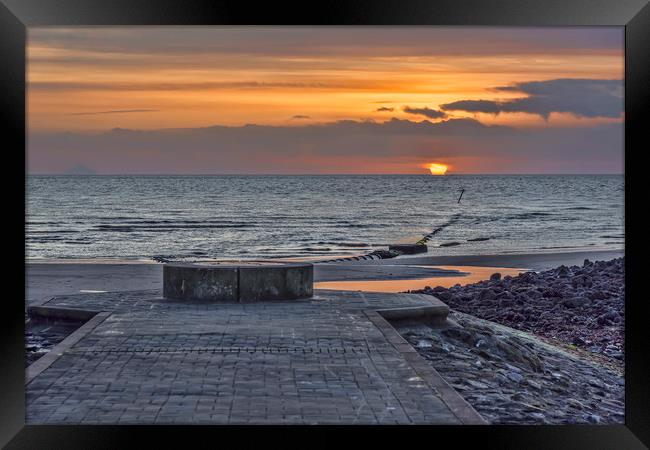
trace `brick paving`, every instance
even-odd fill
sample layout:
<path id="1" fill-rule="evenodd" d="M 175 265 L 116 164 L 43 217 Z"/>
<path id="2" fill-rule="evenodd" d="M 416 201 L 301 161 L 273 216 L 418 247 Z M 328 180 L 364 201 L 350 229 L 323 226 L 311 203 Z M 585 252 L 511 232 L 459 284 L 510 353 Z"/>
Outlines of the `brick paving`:
<path id="1" fill-rule="evenodd" d="M 468 423 L 452 402 L 443 399 L 444 388 L 427 379 L 436 378 L 435 373 L 423 376 L 425 369 L 401 342 L 378 327 L 370 312 L 379 309 L 430 305 L 437 300 L 430 296 L 316 290 L 313 299 L 251 303 L 191 303 L 161 299 L 161 291 L 139 291 L 63 296 L 56 297 L 43 305 L 52 308 L 71 308 L 109 312 L 106 318 L 68 348 L 26 385 L 27 424 L 182 423 L 228 424 L 334 424 L 338 423 L 407 424 L 453 424 Z"/>

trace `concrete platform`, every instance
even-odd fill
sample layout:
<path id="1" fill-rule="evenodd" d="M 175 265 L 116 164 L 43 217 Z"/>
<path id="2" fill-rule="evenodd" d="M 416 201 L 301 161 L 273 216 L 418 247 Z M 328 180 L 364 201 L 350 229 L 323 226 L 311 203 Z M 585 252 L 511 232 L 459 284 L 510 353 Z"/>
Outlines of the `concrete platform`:
<path id="1" fill-rule="evenodd" d="M 312 297 L 313 291 L 313 265 L 309 263 L 248 262 L 244 263 L 216 263 L 182 263 L 164 264 L 163 269 L 163 297 L 171 299 L 192 301 L 197 300 L 218 302 L 225 301 L 247 302 L 296 299 Z"/>
<path id="2" fill-rule="evenodd" d="M 45 303 L 39 308 L 100 311 L 95 317 L 52 351 L 47 360 L 35 362 L 26 383 L 26 424 L 169 424 L 173 423 L 234 424 L 482 424 L 483 420 L 389 324 L 390 316 L 402 320 L 415 317 L 444 318 L 449 308 L 431 296 L 408 294 L 387 294 L 316 290 L 312 299 L 253 303 L 221 302 L 191 303 L 164 299 L 160 290 L 58 296 Z"/>

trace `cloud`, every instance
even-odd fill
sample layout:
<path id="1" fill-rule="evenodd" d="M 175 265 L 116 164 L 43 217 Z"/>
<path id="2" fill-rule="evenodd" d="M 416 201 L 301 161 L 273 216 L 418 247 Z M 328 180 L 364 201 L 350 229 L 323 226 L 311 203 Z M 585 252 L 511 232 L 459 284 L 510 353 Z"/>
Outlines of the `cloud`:
<path id="1" fill-rule="evenodd" d="M 502 126 L 488 126 L 473 119 L 454 119 L 432 122 L 425 120 L 419 122 L 394 118 L 385 122 L 346 120 L 297 126 L 293 125 L 279 126 L 259 125 L 143 130 L 117 128 L 102 133 L 31 132 L 28 142 L 28 173 L 65 173 L 77 165 L 89 166 L 99 174 L 201 174 L 256 173 L 364 173 L 417 172 L 424 162 L 435 160 L 448 161 L 461 170 L 512 173 L 549 171 L 566 173 L 621 172 L 623 159 L 622 124 L 616 123 L 580 128 L 544 128 L 532 130 L 520 130 Z"/>
<path id="2" fill-rule="evenodd" d="M 445 112 L 433 109 L 427 107 L 423 108 L 414 108 L 407 106 L 403 107 L 403 111 L 409 114 L 420 115 L 433 119 L 443 119 L 447 117 L 447 115 Z"/>
<path id="3" fill-rule="evenodd" d="M 390 107 L 381 107 L 375 110 L 377 112 L 390 112 L 394 111 L 394 108 Z"/>
<path id="4" fill-rule="evenodd" d="M 555 80 L 524 82 L 495 88 L 496 91 L 511 92 L 520 92 L 528 96 L 507 100 L 461 100 L 441 105 L 441 109 L 498 114 L 504 112 L 520 112 L 538 115 L 546 119 L 553 112 L 574 114 L 574 116 L 591 118 L 600 117 L 616 118 L 620 117 L 623 110 L 623 80 L 582 79 L 553 79 Z"/>
<path id="5" fill-rule="evenodd" d="M 83 112 L 69 113 L 69 115 L 91 115 L 112 114 L 135 113 L 146 112 L 156 112 L 160 110 L 154 109 L 129 109 L 127 110 L 111 110 L 105 111 L 87 112 Z"/>
<path id="6" fill-rule="evenodd" d="M 498 103 L 500 102 L 485 100 L 461 100 L 450 103 L 441 105 L 441 109 L 446 110 L 457 110 L 469 112 L 480 112 L 497 114 L 504 111 L 504 102 Z"/>
<path id="7" fill-rule="evenodd" d="M 103 91 L 107 90 L 124 91 L 181 91 L 191 89 L 222 89 L 226 90 L 251 89 L 271 89 L 275 88 L 288 89 L 294 88 L 299 89 L 328 89 L 346 87 L 344 84 L 332 85 L 321 83 L 264 82 L 251 81 L 231 82 L 168 82 L 164 83 L 156 82 L 138 82 L 134 83 L 112 82 L 80 82 L 48 81 L 34 81 L 28 83 L 28 90 L 41 90 L 50 92 L 57 91 L 83 91 L 94 90 Z"/>
<path id="8" fill-rule="evenodd" d="M 98 61 L 123 63 L 127 54 L 141 57 L 161 56 L 171 63 L 180 58 L 190 61 L 198 56 L 221 58 L 232 54 L 261 55 L 268 57 L 305 56 L 325 56 L 344 57 L 364 55 L 424 56 L 439 55 L 482 55 L 491 54 L 518 55 L 522 52 L 547 55 L 551 51 L 555 53 L 601 54 L 605 52 L 623 52 L 624 30 L 619 27 L 589 27 L 555 28 L 526 27 L 516 28 L 446 27 L 292 27 L 200 27 L 163 26 L 159 27 L 29 27 L 28 47 L 58 49 L 66 52 L 47 52 L 37 57 L 42 61 L 58 61 L 65 57 L 76 57 L 87 61 L 91 58 Z"/>
<path id="9" fill-rule="evenodd" d="M 299 119 L 297 120 L 304 119 L 311 119 L 311 116 L 307 115 L 295 115 L 291 117 L 293 118 L 291 119 Z"/>

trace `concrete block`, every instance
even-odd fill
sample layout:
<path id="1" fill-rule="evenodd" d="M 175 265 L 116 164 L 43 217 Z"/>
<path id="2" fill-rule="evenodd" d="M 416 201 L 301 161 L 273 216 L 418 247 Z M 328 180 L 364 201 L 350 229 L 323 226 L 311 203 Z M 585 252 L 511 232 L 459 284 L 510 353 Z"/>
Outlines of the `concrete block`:
<path id="1" fill-rule="evenodd" d="M 239 297 L 238 288 L 238 267 L 234 265 L 215 265 L 211 266 L 194 264 L 164 264 L 163 269 L 163 297 L 178 300 L 237 301 Z"/>
<path id="2" fill-rule="evenodd" d="M 275 300 L 307 298 L 313 296 L 313 264 L 278 264 L 266 266 L 243 266 L 239 267 L 240 285 L 239 301 L 244 302 L 267 300 Z"/>
<path id="3" fill-rule="evenodd" d="M 180 300 L 251 302 L 266 300 L 288 300 L 311 297 L 313 293 L 313 265 L 308 263 L 295 263 L 252 262 L 232 264 L 225 263 L 187 264 L 166 264 L 163 268 L 163 294 L 165 298 Z"/>

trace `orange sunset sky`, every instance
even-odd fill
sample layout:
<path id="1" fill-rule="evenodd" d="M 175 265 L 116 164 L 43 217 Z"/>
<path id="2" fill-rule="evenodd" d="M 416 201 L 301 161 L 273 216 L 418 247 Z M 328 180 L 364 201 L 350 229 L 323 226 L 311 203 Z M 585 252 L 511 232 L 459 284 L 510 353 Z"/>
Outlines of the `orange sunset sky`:
<path id="1" fill-rule="evenodd" d="M 623 149 L 623 28 L 345 27 L 96 27 L 92 28 L 30 28 L 28 34 L 28 168 L 30 173 L 229 173 L 425 173 L 429 162 L 449 164 L 451 173 L 622 173 Z"/>

